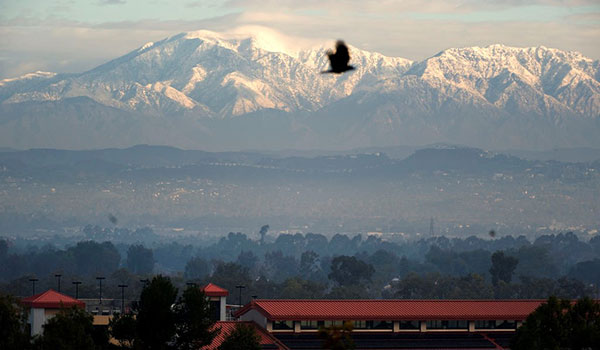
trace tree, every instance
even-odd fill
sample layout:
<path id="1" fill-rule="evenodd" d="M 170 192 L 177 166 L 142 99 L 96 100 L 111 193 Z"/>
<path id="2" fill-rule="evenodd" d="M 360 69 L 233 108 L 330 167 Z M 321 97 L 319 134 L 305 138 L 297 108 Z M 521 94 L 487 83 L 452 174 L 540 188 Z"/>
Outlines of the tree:
<path id="1" fill-rule="evenodd" d="M 169 349 L 169 343 L 173 340 L 175 333 L 175 316 L 172 307 L 176 300 L 178 290 L 174 287 L 169 278 L 159 275 L 154 277 L 147 287 L 144 288 L 140 296 L 139 309 L 137 317 L 137 334 L 142 347 L 146 349 Z"/>
<path id="2" fill-rule="evenodd" d="M 205 260 L 199 257 L 194 257 L 187 262 L 185 266 L 184 273 L 184 278 L 188 280 L 199 280 L 204 278 L 210 274 L 210 268 L 209 263 Z"/>
<path id="3" fill-rule="evenodd" d="M 132 272 L 138 274 L 145 274 L 152 273 L 153 268 L 155 263 L 152 249 L 148 249 L 141 245 L 131 245 L 127 252 L 127 268 Z"/>
<path id="4" fill-rule="evenodd" d="M 211 279 L 212 283 L 221 286 L 221 287 L 230 291 L 235 291 L 236 285 L 243 285 L 249 288 L 252 284 L 252 280 L 250 277 L 248 269 L 232 262 L 228 263 L 219 262 L 217 265 Z M 243 302 L 245 302 L 250 294 L 245 293 Z M 234 292 L 229 295 L 230 300 L 234 300 Z M 235 302 L 238 302 L 237 296 L 235 296 Z"/>
<path id="5" fill-rule="evenodd" d="M 490 273 L 492 277 L 492 285 L 497 286 L 499 281 L 503 281 L 506 283 L 511 283 L 512 275 L 517 266 L 518 261 L 515 257 L 505 256 L 504 252 L 500 251 L 497 251 L 491 256 L 492 266 L 490 269 Z"/>
<path id="6" fill-rule="evenodd" d="M 221 344 L 218 349 L 221 350 L 258 350 L 262 349 L 260 342 L 260 338 L 253 326 L 245 323 L 236 323 L 236 326 L 233 331 L 229 334 Z"/>
<path id="7" fill-rule="evenodd" d="M 94 335 L 93 316 L 82 309 L 77 307 L 61 309 L 56 315 L 47 321 L 43 328 L 43 334 L 38 343 L 42 349 L 81 350 L 94 350 L 98 347 L 103 348 L 107 347 L 107 342 L 103 344 L 95 342 Z"/>
<path id="8" fill-rule="evenodd" d="M 374 272 L 373 266 L 362 261 L 353 256 L 336 256 L 331 263 L 331 273 L 327 276 L 332 280 L 336 282 L 341 286 L 344 286 L 363 283 L 370 280 Z"/>
<path id="9" fill-rule="evenodd" d="M 259 258 L 250 250 L 247 251 L 243 250 L 242 251 L 238 256 L 236 262 L 240 265 L 245 267 L 251 270 L 255 269 L 256 265 L 258 264 Z"/>
<path id="10" fill-rule="evenodd" d="M 532 313 L 528 316 L 524 323 L 518 330 L 512 341 L 511 348 L 516 350 L 525 349 L 597 349 L 600 342 L 600 305 L 588 298 L 579 299 L 574 306 L 570 300 L 560 300 L 555 297 L 550 297 L 547 302 L 541 305 Z"/>
<path id="11" fill-rule="evenodd" d="M 263 225 L 260 230 L 260 244 L 263 245 L 264 245 L 264 239 L 267 233 L 270 228 L 270 226 L 268 225 Z"/>
<path id="12" fill-rule="evenodd" d="M 265 263 L 265 268 L 269 276 L 273 279 L 279 281 L 298 275 L 298 263 L 293 256 L 285 256 L 281 250 L 276 250 L 278 251 L 267 252 L 264 257 Z"/>
<path id="13" fill-rule="evenodd" d="M 323 343 L 322 348 L 332 350 L 351 350 L 355 348 L 355 345 L 351 335 L 353 327 L 351 321 L 346 321 L 341 325 L 333 325 L 329 327 L 322 327 L 319 331 L 319 336 L 323 339 Z"/>
<path id="14" fill-rule="evenodd" d="M 0 349 L 26 349 L 29 344 L 29 335 L 25 331 L 26 315 L 23 309 L 19 305 L 16 299 L 9 295 L 0 294 Z"/>
<path id="15" fill-rule="evenodd" d="M 135 348 L 136 330 L 137 324 L 136 319 L 132 313 L 128 313 L 126 314 L 122 314 L 113 317 L 110 321 L 109 326 L 109 330 L 110 334 L 119 344 L 122 349 L 131 349 Z"/>
<path id="16" fill-rule="evenodd" d="M 215 321 L 211 319 L 212 311 L 209 301 L 203 291 L 196 287 L 188 287 L 179 300 L 175 308 L 176 342 L 177 349 L 184 350 L 195 350 L 211 344 L 213 340 L 220 331 L 220 328 L 214 328 Z"/>
<path id="17" fill-rule="evenodd" d="M 121 258 L 119 253 L 112 243 L 109 242 L 99 243 L 92 241 L 77 242 L 77 245 L 68 249 L 66 253 L 74 257 L 76 270 L 79 275 L 92 275 L 96 273 L 105 274 L 110 274 L 118 268 Z"/>

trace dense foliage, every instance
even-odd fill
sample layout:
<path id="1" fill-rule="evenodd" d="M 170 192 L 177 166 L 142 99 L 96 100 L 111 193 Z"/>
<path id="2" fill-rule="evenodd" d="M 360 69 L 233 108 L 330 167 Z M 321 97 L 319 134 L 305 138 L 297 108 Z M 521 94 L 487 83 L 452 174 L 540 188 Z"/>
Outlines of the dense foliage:
<path id="1" fill-rule="evenodd" d="M 531 314 L 527 318 L 523 325 L 518 329 L 511 346 L 514 350 L 545 349 L 553 350 L 564 349 L 578 350 L 583 349 L 598 349 L 600 345 L 600 304 L 588 298 L 579 299 L 574 305 L 570 300 L 561 300 L 555 297 L 550 297 L 547 302 L 543 304 Z"/>
<path id="2" fill-rule="evenodd" d="M 242 323 L 238 323 L 231 333 L 226 336 L 225 340 L 221 344 L 217 350 L 261 350 L 262 348 L 260 344 L 260 338 L 253 326 Z"/>
<path id="3" fill-rule="evenodd" d="M 198 284 L 213 282 L 231 291 L 229 302 L 238 302 L 239 294 L 235 287 L 243 284 L 242 302 L 248 302 L 253 295 L 263 298 L 291 297 L 332 298 L 546 298 L 551 295 L 567 298 L 597 295 L 600 282 L 600 236 L 584 241 L 572 233 L 539 236 L 533 243 L 523 237 L 504 236 L 487 239 L 434 237 L 413 241 L 396 240 L 392 237 L 336 235 L 330 238 L 317 234 L 282 234 L 274 238 L 266 233 L 253 239 L 242 233 L 231 233 L 210 245 L 171 243 L 155 243 L 151 246 L 102 243 L 92 241 L 78 242 L 61 249 L 53 246 L 23 247 L 18 242 L 0 239 L 0 290 L 15 295 L 28 295 L 32 292 L 31 277 L 37 277 L 36 289 L 57 288 L 56 272 L 62 274 L 62 291 L 75 296 L 75 287 L 70 281 L 82 281 L 78 291 L 80 297 L 95 298 L 99 293 L 97 276 L 107 277 L 103 284 L 103 297 L 121 299 L 119 284 L 126 284 L 125 299 L 135 300 L 144 286 L 139 280 L 149 278 L 151 271 L 169 275 L 174 286 L 182 290 L 189 281 Z M 87 232 L 101 238 L 103 231 L 87 227 Z"/>

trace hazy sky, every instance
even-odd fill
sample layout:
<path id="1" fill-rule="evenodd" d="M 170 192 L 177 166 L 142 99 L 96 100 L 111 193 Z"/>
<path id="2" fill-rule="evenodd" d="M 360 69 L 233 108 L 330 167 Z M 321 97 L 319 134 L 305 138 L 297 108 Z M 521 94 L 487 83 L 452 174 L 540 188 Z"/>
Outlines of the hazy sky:
<path id="1" fill-rule="evenodd" d="M 399 56 L 415 60 L 423 59 L 449 47 L 482 46 L 498 43 L 514 46 L 545 46 L 578 51 L 594 59 L 600 59 L 600 0 L 405 0 L 353 0 L 349 1 L 311 0 L 229 0 L 225 1 L 211 0 L 202 1 L 184 0 L 0 0 L 0 79 L 40 70 L 59 72 L 80 72 L 128 52 L 149 41 L 156 41 L 179 32 L 206 29 L 221 31 L 244 25 L 261 25 L 271 27 L 289 35 L 328 40 L 343 38 L 349 43 L 363 49 L 377 51 L 390 56 Z"/>

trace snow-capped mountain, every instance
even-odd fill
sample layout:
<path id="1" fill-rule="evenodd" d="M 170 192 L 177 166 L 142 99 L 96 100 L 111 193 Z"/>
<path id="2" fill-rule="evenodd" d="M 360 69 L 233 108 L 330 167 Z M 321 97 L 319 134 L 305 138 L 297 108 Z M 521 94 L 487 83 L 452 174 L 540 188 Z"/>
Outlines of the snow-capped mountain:
<path id="1" fill-rule="evenodd" d="M 351 63 L 358 68 L 350 73 L 337 76 L 320 74 L 328 65 L 325 47 L 303 47 L 275 32 L 262 28 L 248 28 L 228 33 L 201 31 L 184 33 L 153 43 L 148 43 L 125 55 L 84 73 L 70 75 L 39 72 L 0 81 L 0 135 L 5 142 L 0 146 L 84 148 L 133 144 L 142 142 L 168 144 L 181 147 L 219 149 L 266 147 L 331 148 L 452 142 L 488 148 L 499 147 L 545 148 L 571 146 L 600 146 L 597 135 L 600 130 L 600 63 L 576 53 L 542 47 L 515 48 L 498 45 L 447 50 L 420 62 L 373 53 L 350 46 Z M 88 144 L 72 137 L 79 134 Z"/>

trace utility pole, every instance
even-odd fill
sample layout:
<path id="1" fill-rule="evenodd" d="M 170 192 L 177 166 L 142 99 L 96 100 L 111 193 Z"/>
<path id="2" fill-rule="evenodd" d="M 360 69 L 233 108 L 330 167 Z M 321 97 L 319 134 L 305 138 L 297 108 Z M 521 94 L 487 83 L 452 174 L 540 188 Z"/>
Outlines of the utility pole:
<path id="1" fill-rule="evenodd" d="M 75 298 L 78 299 L 78 288 L 81 283 L 82 285 L 82 282 L 80 281 L 73 281 L 72 284 L 74 284 L 76 289 L 76 291 Z"/>
<path id="2" fill-rule="evenodd" d="M 32 282 L 32 295 L 35 295 L 35 283 L 40 280 L 36 278 L 30 278 L 29 281 Z"/>
<path id="3" fill-rule="evenodd" d="M 121 314 L 124 314 L 124 289 L 129 286 L 123 284 L 119 284 L 118 287 L 121 288 Z"/>
<path id="4" fill-rule="evenodd" d="M 99 282 L 99 304 L 102 304 L 102 280 L 106 279 L 104 278 L 106 277 L 96 277 L 96 281 L 97 279 Z"/>
<path id="5" fill-rule="evenodd" d="M 239 304 L 238 304 L 241 308 L 242 304 L 242 289 L 246 288 L 246 286 L 242 285 L 236 285 L 235 288 L 239 289 Z"/>
<path id="6" fill-rule="evenodd" d="M 61 288 L 61 276 L 63 275 L 59 274 L 57 274 L 53 275 L 57 278 L 57 290 L 60 294 Z"/>

